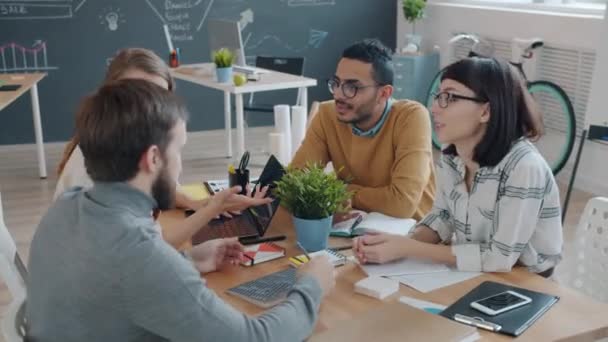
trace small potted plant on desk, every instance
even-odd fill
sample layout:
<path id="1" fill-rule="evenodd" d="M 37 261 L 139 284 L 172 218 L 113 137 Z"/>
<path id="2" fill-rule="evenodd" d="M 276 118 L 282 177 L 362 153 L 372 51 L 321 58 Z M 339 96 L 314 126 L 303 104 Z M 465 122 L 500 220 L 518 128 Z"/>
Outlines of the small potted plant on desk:
<path id="1" fill-rule="evenodd" d="M 351 195 L 347 190 L 346 184 L 338 178 L 335 172 L 326 173 L 318 164 L 307 164 L 306 168 L 300 169 L 289 168 L 280 181 L 276 182 L 275 194 L 280 200 L 282 205 L 292 214 L 298 242 L 309 252 L 319 251 L 326 248 L 332 224 L 334 212 L 344 212 L 344 207 Z"/>
<path id="2" fill-rule="evenodd" d="M 422 37 L 416 33 L 416 22 L 420 20 L 424 17 L 424 12 L 426 5 L 426 0 L 402 0 L 402 8 L 404 16 L 407 21 L 412 24 L 412 32 L 406 36 L 407 40 L 406 45 L 402 52 L 407 53 L 416 53 L 420 51 L 422 41 Z"/>
<path id="3" fill-rule="evenodd" d="M 217 81 L 220 83 L 227 83 L 232 81 L 233 68 L 232 67 L 234 60 L 234 55 L 228 48 L 222 48 L 213 52 L 213 59 L 216 69 Z"/>

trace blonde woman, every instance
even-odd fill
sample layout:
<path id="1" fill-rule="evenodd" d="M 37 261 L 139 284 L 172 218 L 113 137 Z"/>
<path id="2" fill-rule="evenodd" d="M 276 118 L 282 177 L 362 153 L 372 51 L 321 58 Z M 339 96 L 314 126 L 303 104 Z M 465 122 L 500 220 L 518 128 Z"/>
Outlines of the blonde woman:
<path id="1" fill-rule="evenodd" d="M 128 48 L 119 51 L 108 68 L 105 79 L 104 84 L 123 79 L 142 79 L 155 84 L 172 92 L 175 84 L 168 67 L 163 60 L 152 51 L 141 48 Z M 77 186 L 87 188 L 92 187 L 93 183 L 86 170 L 83 155 L 78 145 L 79 141 L 75 135 L 66 145 L 63 156 L 58 168 L 59 177 L 54 197 L 55 199 L 68 189 Z M 175 193 L 175 203 L 177 207 L 194 209 L 198 211 L 174 229 L 168 229 L 162 234 L 166 241 L 177 248 L 185 243 L 202 227 L 208 223 L 208 213 L 205 213 L 208 200 L 194 200 L 178 190 Z M 246 196 L 234 196 L 228 202 L 234 202 L 232 209 L 237 212 L 250 206 L 262 204 L 268 201 L 263 199 L 266 189 L 262 189 L 254 198 Z M 230 216 L 229 212 L 223 215 Z"/>

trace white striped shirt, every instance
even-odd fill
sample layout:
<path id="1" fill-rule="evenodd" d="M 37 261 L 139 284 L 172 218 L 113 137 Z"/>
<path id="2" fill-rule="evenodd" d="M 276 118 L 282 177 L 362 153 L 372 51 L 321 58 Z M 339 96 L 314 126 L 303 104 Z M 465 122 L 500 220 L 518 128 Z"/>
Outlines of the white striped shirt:
<path id="1" fill-rule="evenodd" d="M 437 192 L 432 211 L 418 224 L 427 226 L 437 232 L 443 243 L 452 244 L 452 252 L 456 257 L 458 270 L 496 272 L 508 272 L 516 263 L 527 267 L 530 272 L 539 273 L 554 267 L 561 259 L 563 241 L 561 219 L 561 212 L 558 188 L 550 168 L 533 144 L 525 139 L 519 139 L 513 146 L 507 155 L 494 167 L 482 167 L 475 173 L 470 193 L 466 188 L 464 162 L 458 156 L 442 155 L 437 168 Z"/>

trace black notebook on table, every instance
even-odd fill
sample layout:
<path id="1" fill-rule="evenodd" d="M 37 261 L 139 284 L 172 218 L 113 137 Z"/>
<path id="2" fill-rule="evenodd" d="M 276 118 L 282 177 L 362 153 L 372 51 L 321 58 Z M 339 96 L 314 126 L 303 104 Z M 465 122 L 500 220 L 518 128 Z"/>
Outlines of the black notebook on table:
<path id="1" fill-rule="evenodd" d="M 458 314 L 473 318 L 479 318 L 498 325 L 501 329 L 496 332 L 512 336 L 519 336 L 558 301 L 559 297 L 490 281 L 486 281 L 481 284 L 444 310 L 439 314 L 445 317 L 454 320 L 455 315 Z M 493 316 L 488 315 L 472 308 L 469 303 L 509 290 L 517 292 L 532 299 L 530 303 L 515 309 Z"/>

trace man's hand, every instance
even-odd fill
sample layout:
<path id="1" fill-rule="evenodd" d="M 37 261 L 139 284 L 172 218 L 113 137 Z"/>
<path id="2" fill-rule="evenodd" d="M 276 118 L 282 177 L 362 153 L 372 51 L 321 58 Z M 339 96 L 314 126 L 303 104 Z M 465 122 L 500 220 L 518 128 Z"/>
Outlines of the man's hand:
<path id="1" fill-rule="evenodd" d="M 238 265 L 242 259 L 243 253 L 243 247 L 239 242 L 237 237 L 232 238 L 210 240 L 195 246 L 186 252 L 193 262 L 198 271 L 202 273 L 209 273 L 230 265 Z"/>
<path id="2" fill-rule="evenodd" d="M 335 285 L 335 280 L 334 267 L 329 261 L 329 259 L 326 255 L 314 257 L 308 262 L 304 264 L 298 268 L 298 274 L 303 275 L 309 275 L 317 280 L 322 290 L 323 295 L 327 295 L 331 291 Z"/>

